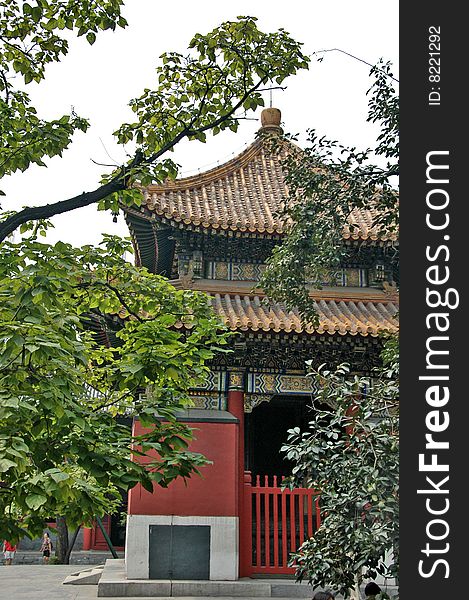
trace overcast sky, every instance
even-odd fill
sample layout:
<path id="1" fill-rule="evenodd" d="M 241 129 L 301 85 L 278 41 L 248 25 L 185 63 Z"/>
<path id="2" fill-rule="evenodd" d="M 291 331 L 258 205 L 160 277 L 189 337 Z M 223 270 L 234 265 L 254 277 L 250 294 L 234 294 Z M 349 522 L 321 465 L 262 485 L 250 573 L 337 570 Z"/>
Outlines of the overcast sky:
<path id="1" fill-rule="evenodd" d="M 133 119 L 127 104 L 131 98 L 139 96 L 145 87 L 155 87 L 155 67 L 162 52 L 174 50 L 184 52 L 194 32 L 205 33 L 224 21 L 243 15 L 257 16 L 259 29 L 271 32 L 283 26 L 296 40 L 304 42 L 304 53 L 309 54 L 325 49 L 339 48 L 369 63 L 374 63 L 382 57 L 394 63 L 394 74 L 398 77 L 398 1 L 338 0 L 240 0 L 231 3 L 210 0 L 167 2 L 156 0 L 126 0 L 123 12 L 129 22 L 127 29 L 100 34 L 92 47 L 83 40 L 73 40 L 67 57 L 59 64 L 48 66 L 44 83 L 28 85 L 28 90 L 41 117 L 54 118 L 70 112 L 72 106 L 79 115 L 90 119 L 91 127 L 86 134 L 77 133 L 71 146 L 62 157 L 48 160 L 48 168 L 33 167 L 23 174 L 17 174 L 2 181 L 2 188 L 8 196 L 2 202 L 4 209 L 10 209 L 58 201 L 95 188 L 104 169 L 95 165 L 92 160 L 102 163 L 122 162 L 125 157 L 123 148 L 115 145 L 112 134 L 122 122 Z M 367 107 L 366 91 L 370 84 L 368 66 L 340 52 L 328 52 L 320 63 L 313 60 L 309 70 L 287 80 L 287 91 L 273 91 L 273 105 L 281 109 L 284 129 L 291 133 L 302 133 L 308 128 L 315 128 L 321 133 L 347 144 L 365 147 L 373 145 L 375 130 L 366 123 Z M 224 162 L 253 141 L 259 122 L 245 121 L 236 134 L 226 132 L 214 138 L 208 136 L 207 143 L 183 142 L 172 156 L 181 166 L 181 175 L 190 175 Z M 93 206 L 53 218 L 56 229 L 47 237 L 51 242 L 60 239 L 77 245 L 99 242 L 101 232 L 129 234 L 121 216 L 115 225 L 110 214 L 97 212 Z M 265 92 L 265 102 L 269 105 L 269 93 Z"/>

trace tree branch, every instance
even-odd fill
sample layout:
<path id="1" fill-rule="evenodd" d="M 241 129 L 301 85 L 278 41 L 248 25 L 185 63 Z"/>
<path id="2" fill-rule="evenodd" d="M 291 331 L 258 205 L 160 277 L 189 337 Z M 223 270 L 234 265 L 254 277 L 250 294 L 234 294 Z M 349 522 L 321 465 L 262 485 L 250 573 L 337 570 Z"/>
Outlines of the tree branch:
<path id="1" fill-rule="evenodd" d="M 110 402 L 105 402 L 105 403 L 95 407 L 90 411 L 93 413 L 95 413 L 99 411 L 103 410 L 119 403 L 129 396 L 133 396 L 133 394 L 137 391 L 138 387 L 139 386 L 135 386 L 132 390 L 127 391 L 123 396 L 119 396 L 117 399 L 113 400 Z"/>
<path id="2" fill-rule="evenodd" d="M 323 54 L 336 51 L 344 54 L 370 67 L 374 67 L 375 66 L 361 58 L 358 57 L 346 51 L 339 48 L 329 48 L 331 49 L 318 50 L 309 55 L 310 57 L 319 54 Z M 399 79 L 395 78 L 395 77 L 390 75 L 385 71 L 381 69 L 377 69 L 382 73 L 391 79 L 398 83 L 399 83 Z"/>
<path id="3" fill-rule="evenodd" d="M 58 214 L 62 214 L 69 211 L 96 203 L 105 198 L 114 192 L 126 189 L 125 180 L 122 175 L 91 192 L 85 192 L 69 199 L 46 205 L 37 207 L 28 207 L 10 216 L 0 223 L 0 242 L 4 240 L 9 235 L 22 224 L 32 220 L 46 219 Z"/>
<path id="4" fill-rule="evenodd" d="M 101 284 L 103 285 L 112 291 L 117 297 L 124 307 L 129 313 L 131 315 L 141 323 L 145 322 L 144 321 L 141 317 L 138 316 L 138 314 L 131 310 L 127 303 L 118 289 L 108 283 L 104 283 L 106 284 Z"/>
<path id="5" fill-rule="evenodd" d="M 0 72 L 0 76 L 4 84 L 5 96 L 5 101 L 8 105 L 10 98 L 9 88 L 10 86 L 6 77 L 5 71 L 1 70 Z"/>
<path id="6" fill-rule="evenodd" d="M 149 157 L 145 157 L 143 153 L 138 150 L 129 165 L 122 167 L 123 171 L 117 175 L 110 181 L 91 192 L 84 193 L 69 199 L 39 207 L 28 207 L 10 216 L 0 224 L 0 243 L 17 228 L 22 224 L 32 220 L 44 219 L 76 209 L 96 203 L 115 192 L 125 190 L 132 169 L 141 165 L 149 165 L 171 149 L 185 137 L 190 137 L 216 127 L 231 117 L 243 104 L 248 97 L 266 83 L 268 76 L 264 75 L 255 85 L 251 87 L 229 111 L 212 122 L 195 129 L 191 129 L 189 124 L 169 142 L 158 151 Z"/>

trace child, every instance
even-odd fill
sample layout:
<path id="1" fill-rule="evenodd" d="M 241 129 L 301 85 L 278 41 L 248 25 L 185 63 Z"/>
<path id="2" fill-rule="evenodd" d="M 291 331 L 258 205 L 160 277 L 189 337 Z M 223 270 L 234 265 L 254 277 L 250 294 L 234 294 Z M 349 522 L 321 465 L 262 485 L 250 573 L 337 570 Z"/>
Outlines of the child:
<path id="1" fill-rule="evenodd" d="M 16 550 L 16 545 L 12 545 L 9 541 L 5 540 L 3 543 L 3 550 L 5 561 L 5 565 L 8 566 L 12 565 L 13 560 L 15 556 Z"/>

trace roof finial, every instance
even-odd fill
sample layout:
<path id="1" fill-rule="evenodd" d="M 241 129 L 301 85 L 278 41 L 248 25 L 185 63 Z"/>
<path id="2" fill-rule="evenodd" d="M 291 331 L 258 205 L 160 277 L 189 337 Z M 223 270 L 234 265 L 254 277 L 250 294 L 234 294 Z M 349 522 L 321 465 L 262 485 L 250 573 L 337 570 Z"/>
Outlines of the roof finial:
<path id="1" fill-rule="evenodd" d="M 280 125 L 281 121 L 281 111 L 276 108 L 271 107 L 269 108 L 263 108 L 261 115 L 261 131 L 273 131 L 282 132 Z"/>

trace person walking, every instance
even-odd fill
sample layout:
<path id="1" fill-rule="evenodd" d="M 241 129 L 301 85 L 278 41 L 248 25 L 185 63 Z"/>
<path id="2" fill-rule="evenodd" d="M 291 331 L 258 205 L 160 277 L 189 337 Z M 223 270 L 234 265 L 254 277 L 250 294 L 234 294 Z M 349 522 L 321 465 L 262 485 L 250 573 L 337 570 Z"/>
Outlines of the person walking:
<path id="1" fill-rule="evenodd" d="M 50 537 L 48 532 L 45 532 L 43 536 L 42 543 L 40 550 L 42 552 L 43 556 L 43 564 L 49 564 L 49 561 L 53 545 Z"/>
<path id="2" fill-rule="evenodd" d="M 8 540 L 4 540 L 3 545 L 3 550 L 5 561 L 5 566 L 11 566 L 17 549 L 16 545 L 11 544 Z"/>

